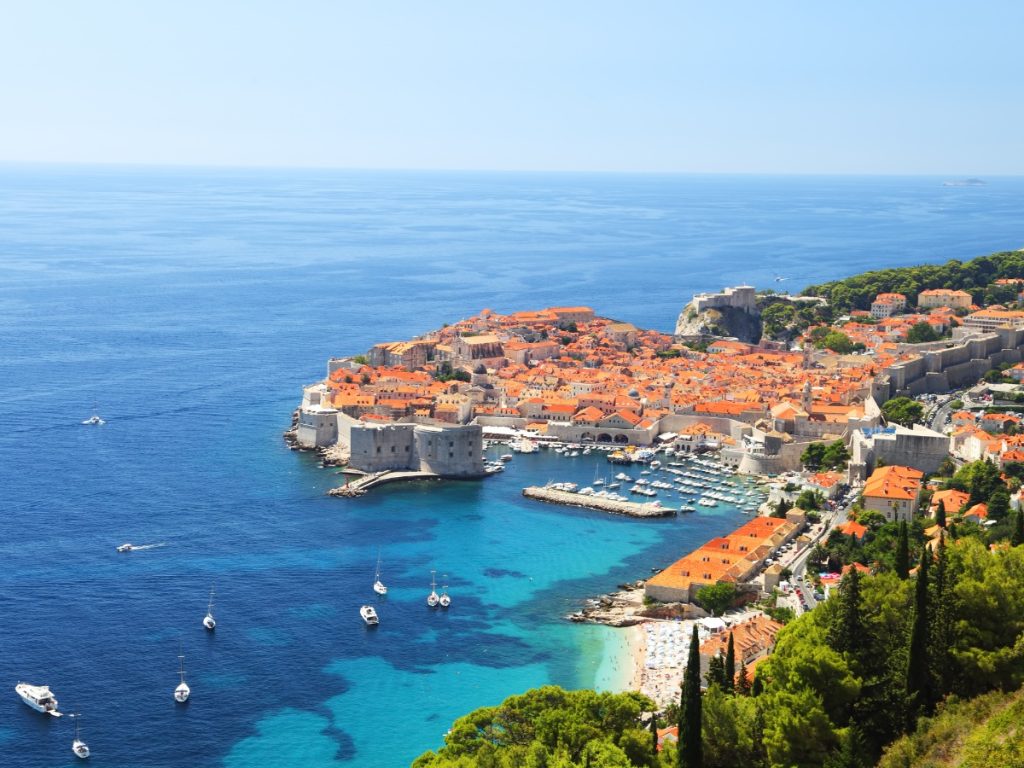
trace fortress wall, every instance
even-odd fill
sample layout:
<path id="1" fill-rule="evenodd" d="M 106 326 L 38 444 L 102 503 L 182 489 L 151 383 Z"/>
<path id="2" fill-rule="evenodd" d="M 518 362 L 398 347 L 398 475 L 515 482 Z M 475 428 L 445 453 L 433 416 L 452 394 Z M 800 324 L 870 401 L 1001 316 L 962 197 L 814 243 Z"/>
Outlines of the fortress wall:
<path id="1" fill-rule="evenodd" d="M 444 477 L 477 477 L 484 474 L 483 463 L 483 447 L 482 428 L 475 424 L 450 427 L 427 426 L 423 425 L 415 426 L 415 451 L 418 458 L 418 467 L 420 471 L 431 472 Z"/>
<path id="2" fill-rule="evenodd" d="M 387 470 L 410 470 L 417 469 L 413 449 L 413 433 L 415 426 L 411 424 L 396 424 L 381 427 L 368 425 L 352 426 L 350 433 L 350 467 L 367 472 L 377 472 Z"/>

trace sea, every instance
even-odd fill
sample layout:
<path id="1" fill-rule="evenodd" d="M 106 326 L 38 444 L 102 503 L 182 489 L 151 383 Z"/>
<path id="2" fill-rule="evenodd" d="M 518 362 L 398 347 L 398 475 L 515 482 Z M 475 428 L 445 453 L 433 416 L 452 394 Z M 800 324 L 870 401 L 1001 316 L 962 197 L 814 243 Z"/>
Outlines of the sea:
<path id="1" fill-rule="evenodd" d="M 282 441 L 304 386 L 324 377 L 327 357 L 361 353 L 377 342 L 406 339 L 489 308 L 499 313 L 555 305 L 589 305 L 602 315 L 669 332 L 691 294 L 741 283 L 786 291 L 871 268 L 960 259 L 1024 246 L 1024 179 L 993 177 L 983 186 L 950 187 L 940 177 L 826 177 L 400 172 L 25 165 L 0 167 L 0 765 L 30 768 L 72 765 L 73 721 L 42 716 L 21 704 L 13 689 L 18 681 L 50 685 L 66 713 L 78 712 L 93 766 L 137 768 L 180 766 L 344 768 L 405 766 L 427 749 L 437 749 L 458 716 L 541 684 L 615 689 L 629 672 L 622 631 L 565 621 L 588 598 L 644 576 L 746 519 L 728 504 L 669 519 L 633 520 L 524 500 L 521 487 L 550 480 L 588 483 L 609 470 L 602 454 L 566 459 L 548 452 L 514 458 L 504 473 L 484 481 L 387 486 L 355 501 L 325 496 L 341 477 Z M 448 612 L 425 607 L 432 570 L 453 596 Z M 173 702 L 181 654 L 192 697 L 185 706 Z M 366 629 L 357 610 L 372 601 L 382 618 L 378 629 Z M 377 600 L 370 589 L 378 559 L 390 594 Z M 214 587 L 216 632 L 201 626 Z M 81 425 L 94 412 L 107 421 L 102 427 Z M 150 548 L 118 554 L 126 540 Z"/>

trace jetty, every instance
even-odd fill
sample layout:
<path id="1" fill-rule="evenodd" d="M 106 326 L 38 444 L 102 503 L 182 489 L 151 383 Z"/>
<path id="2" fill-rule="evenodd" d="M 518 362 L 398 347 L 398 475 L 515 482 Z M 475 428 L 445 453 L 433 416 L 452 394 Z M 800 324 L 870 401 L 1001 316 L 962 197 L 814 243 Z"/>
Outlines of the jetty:
<path id="1" fill-rule="evenodd" d="M 653 503 L 640 503 L 616 500 L 539 486 L 531 486 L 523 489 L 522 493 L 524 497 L 552 503 L 598 510 L 610 513 L 642 518 L 652 518 L 676 515 L 676 510 Z"/>
<path id="2" fill-rule="evenodd" d="M 337 497 L 353 497 L 362 496 L 371 489 L 387 483 L 414 480 L 431 480 L 441 478 L 437 474 L 419 471 L 383 471 L 361 475 L 358 479 L 341 486 L 328 490 L 327 495 Z"/>

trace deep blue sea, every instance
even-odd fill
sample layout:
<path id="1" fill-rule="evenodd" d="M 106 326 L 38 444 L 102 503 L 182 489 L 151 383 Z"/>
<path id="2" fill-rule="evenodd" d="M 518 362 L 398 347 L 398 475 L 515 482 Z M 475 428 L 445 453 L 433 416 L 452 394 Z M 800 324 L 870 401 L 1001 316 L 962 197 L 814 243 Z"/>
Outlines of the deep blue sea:
<path id="1" fill-rule="evenodd" d="M 614 678 L 615 631 L 560 620 L 586 597 L 643 575 L 744 519 L 724 506 L 669 520 L 634 521 L 524 501 L 518 491 L 533 482 L 592 479 L 601 457 L 519 456 L 504 474 L 485 482 L 394 486 L 353 501 L 324 497 L 338 476 L 285 447 L 281 438 L 304 385 L 324 376 L 326 358 L 421 333 L 488 307 L 500 311 L 585 303 L 605 315 L 669 331 L 690 294 L 741 282 L 793 288 L 875 267 L 942 261 L 1024 246 L 1024 179 L 992 178 L 985 187 L 943 188 L 940 178 L 742 177 L 5 167 L 0 176 L 0 764 L 30 768 L 71 765 L 72 723 L 35 714 L 12 691 L 19 679 L 52 686 L 64 711 L 80 711 L 94 766 L 398 767 L 441 742 L 454 717 L 535 685 L 592 686 Z M 357 607 L 368 600 L 378 549 L 391 593 L 380 606 L 381 627 L 364 629 Z M 445 614 L 425 608 L 431 568 L 447 575 L 454 606 Z M 193 695 L 186 707 L 174 705 L 180 643 Z M 201 626 L 211 584 L 216 584 L 218 629 L 209 635 Z M 165 545 L 127 555 L 114 552 L 122 541 Z M 98 429 L 79 425 L 95 408 L 109 423 Z"/>

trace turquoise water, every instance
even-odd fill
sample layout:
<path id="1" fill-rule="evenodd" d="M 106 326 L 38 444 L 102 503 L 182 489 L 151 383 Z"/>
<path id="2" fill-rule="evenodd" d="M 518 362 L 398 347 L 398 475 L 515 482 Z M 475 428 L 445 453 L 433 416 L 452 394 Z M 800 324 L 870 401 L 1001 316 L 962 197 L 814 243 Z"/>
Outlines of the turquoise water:
<path id="1" fill-rule="evenodd" d="M 409 337 L 488 306 L 501 311 L 583 302 L 610 316 L 668 330 L 691 293 L 744 281 L 767 285 L 783 275 L 795 286 L 881 265 L 941 260 L 1020 246 L 1024 181 L 998 178 L 984 188 L 942 188 L 936 179 L 736 178 L 9 168 L 0 169 L 0 553 L 0 685 L 0 741 L 13 766 L 70 765 L 70 721 L 41 718 L 19 703 L 11 690 L 18 680 L 50 684 L 66 711 L 81 711 L 95 766 L 397 766 L 440 744 L 452 720 L 472 708 L 549 681 L 575 688 L 615 678 L 603 649 L 622 637 L 560 619 L 588 597 L 645 574 L 744 519 L 723 506 L 668 520 L 635 521 L 525 501 L 520 488 L 553 479 L 590 483 L 602 457 L 518 456 L 505 473 L 484 482 L 393 486 L 352 502 L 323 496 L 338 478 L 280 440 L 304 385 L 322 376 L 327 356 L 361 351 L 377 341 Z M 378 548 L 391 594 L 379 605 L 381 627 L 365 630 L 357 611 L 370 592 Z M 454 602 L 447 614 L 425 608 L 431 568 L 447 576 Z M 183 708 L 171 701 L 180 641 L 194 698 Z M 210 636 L 200 626 L 211 582 L 216 584 L 218 629 Z M 125 555 L 113 550 L 125 540 L 165 546 Z M 80 426 L 95 406 L 109 422 L 100 429 Z"/>

